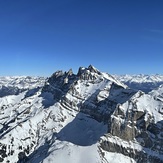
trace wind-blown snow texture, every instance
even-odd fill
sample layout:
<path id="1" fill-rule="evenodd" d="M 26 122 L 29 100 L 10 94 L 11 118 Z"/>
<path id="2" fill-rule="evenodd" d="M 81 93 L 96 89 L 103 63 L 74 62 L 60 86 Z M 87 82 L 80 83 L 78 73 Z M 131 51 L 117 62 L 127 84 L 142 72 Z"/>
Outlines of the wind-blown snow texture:
<path id="1" fill-rule="evenodd" d="M 0 162 L 15 163 L 65 163 L 116 163 L 123 163 L 148 162 L 152 163 L 157 162 L 163 162 L 163 100 L 163 85 L 148 94 L 139 91 L 133 90 L 112 76 L 106 73 L 102 73 L 91 65 L 87 68 L 80 67 L 77 74 L 73 74 L 71 69 L 67 72 L 57 71 L 49 79 L 28 77 L 1 77 L 0 86 L 1 84 L 0 113 Z M 10 91 L 3 91 L 3 85 Z"/>

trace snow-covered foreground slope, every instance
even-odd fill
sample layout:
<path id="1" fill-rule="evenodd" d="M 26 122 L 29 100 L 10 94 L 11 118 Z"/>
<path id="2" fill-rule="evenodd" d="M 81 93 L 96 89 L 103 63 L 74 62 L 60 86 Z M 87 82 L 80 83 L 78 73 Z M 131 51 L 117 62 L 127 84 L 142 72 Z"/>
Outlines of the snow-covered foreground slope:
<path id="1" fill-rule="evenodd" d="M 142 74 L 138 75 L 114 75 L 115 78 L 120 81 L 124 83 L 130 87 L 130 88 L 138 90 L 141 90 L 147 93 L 158 87 L 162 84 L 163 84 L 163 75 L 157 75 L 159 74 L 153 75 L 145 75 Z"/>
<path id="2" fill-rule="evenodd" d="M 0 162 L 21 163 L 65 163 L 63 162 L 72 163 L 119 163 L 120 160 L 122 163 L 147 162 L 163 162 L 163 134 L 162 130 L 163 124 L 163 116 L 162 112 L 163 104 L 159 97 L 163 92 L 161 88 L 150 94 L 145 94 L 140 91 L 135 91 L 130 89 L 125 85 L 113 77 L 105 73 L 102 73 L 92 66 L 86 68 L 79 68 L 78 74 L 73 74 L 72 69 L 67 72 L 57 71 L 47 80 L 43 86 L 36 85 L 37 89 L 33 87 L 23 91 L 17 95 L 10 95 L 0 98 Z"/>

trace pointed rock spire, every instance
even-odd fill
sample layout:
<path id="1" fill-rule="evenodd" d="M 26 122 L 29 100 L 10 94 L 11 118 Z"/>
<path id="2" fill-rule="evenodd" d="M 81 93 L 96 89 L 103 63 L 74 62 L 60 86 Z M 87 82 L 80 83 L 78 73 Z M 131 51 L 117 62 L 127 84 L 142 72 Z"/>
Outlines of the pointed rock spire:
<path id="1" fill-rule="evenodd" d="M 68 77 L 69 76 L 73 75 L 73 72 L 71 68 L 67 73 Z"/>
<path id="2" fill-rule="evenodd" d="M 88 70 L 91 72 L 96 73 L 100 75 L 101 75 L 101 72 L 93 66 L 91 65 L 89 65 Z"/>

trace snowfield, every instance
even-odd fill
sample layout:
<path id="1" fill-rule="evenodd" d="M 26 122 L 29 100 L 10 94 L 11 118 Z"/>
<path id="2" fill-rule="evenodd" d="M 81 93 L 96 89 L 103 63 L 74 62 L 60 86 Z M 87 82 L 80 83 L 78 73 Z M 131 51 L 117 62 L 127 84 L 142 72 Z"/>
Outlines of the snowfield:
<path id="1" fill-rule="evenodd" d="M 159 86 L 163 84 L 163 75 L 157 75 L 159 74 L 153 75 L 145 75 L 141 74 L 139 75 L 113 75 L 116 79 L 124 83 L 130 87 L 130 88 L 138 90 L 141 90 L 147 93 L 153 90 L 153 89 L 157 89 Z"/>
<path id="2" fill-rule="evenodd" d="M 91 65 L 87 68 L 79 68 L 78 74 L 73 74 L 72 69 L 67 72 L 57 71 L 52 76 L 47 79 L 38 77 L 0 77 L 0 83 L 1 87 L 0 92 L 1 95 L 0 100 L 0 162 L 9 163 L 90 163 L 124 163 L 149 162 L 163 162 L 163 131 L 163 110 L 163 87 L 161 86 L 147 94 L 141 91 L 132 90 L 126 85 L 112 76 L 106 73 L 102 73 Z M 4 86 L 10 90 L 9 92 L 3 89 Z M 18 91 L 13 91 L 16 87 Z"/>

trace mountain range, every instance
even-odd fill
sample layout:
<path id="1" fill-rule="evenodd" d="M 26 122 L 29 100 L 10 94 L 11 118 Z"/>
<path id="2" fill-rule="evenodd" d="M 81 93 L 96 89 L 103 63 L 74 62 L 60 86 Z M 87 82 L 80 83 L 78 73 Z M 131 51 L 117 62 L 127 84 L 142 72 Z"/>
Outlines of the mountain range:
<path id="1" fill-rule="evenodd" d="M 91 65 L 88 68 L 80 67 L 77 74 L 73 73 L 72 69 L 65 72 L 61 71 L 57 71 L 48 78 L 23 76 L 25 77 L 0 77 L 0 162 L 9 163 L 82 163 L 119 163 L 120 161 L 123 163 L 163 163 L 163 76 L 159 75 L 148 76 L 144 75 L 131 76 L 127 75 L 123 76 L 112 75 L 101 72 Z"/>
<path id="2" fill-rule="evenodd" d="M 147 93 L 153 90 L 153 89 L 157 89 L 159 86 L 163 84 L 163 75 L 157 75 L 159 74 L 153 75 L 148 75 L 141 74 L 137 75 L 112 75 L 116 78 L 127 85 L 131 88 L 133 89 L 145 91 L 143 92 Z"/>

